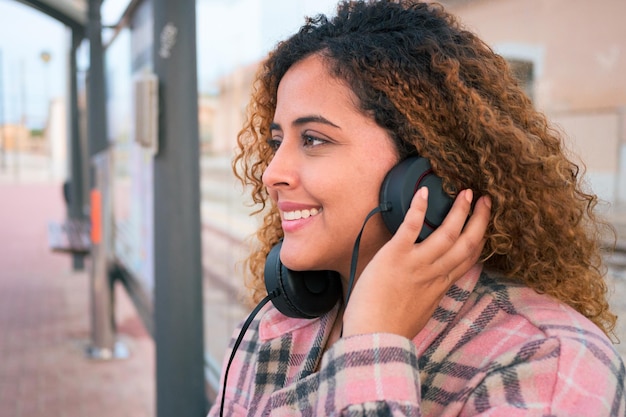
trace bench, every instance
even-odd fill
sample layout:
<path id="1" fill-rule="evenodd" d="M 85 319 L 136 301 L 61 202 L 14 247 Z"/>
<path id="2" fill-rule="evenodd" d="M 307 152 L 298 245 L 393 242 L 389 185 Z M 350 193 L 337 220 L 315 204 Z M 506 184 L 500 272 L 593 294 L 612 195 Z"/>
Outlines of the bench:
<path id="1" fill-rule="evenodd" d="M 57 252 L 60 252 L 85 255 L 89 253 L 91 248 L 90 229 L 90 222 L 86 219 L 69 219 L 62 223 L 56 222 L 49 222 L 48 227 L 48 240 L 50 249 Z"/>

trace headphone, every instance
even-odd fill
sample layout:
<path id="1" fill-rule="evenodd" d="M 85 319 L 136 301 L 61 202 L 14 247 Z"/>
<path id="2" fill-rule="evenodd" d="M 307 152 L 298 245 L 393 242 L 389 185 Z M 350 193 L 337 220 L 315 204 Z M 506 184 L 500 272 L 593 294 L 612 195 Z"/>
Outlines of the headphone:
<path id="1" fill-rule="evenodd" d="M 380 206 L 371 214 L 380 210 L 384 223 L 393 235 L 398 229 L 408 211 L 413 196 L 419 188 L 426 186 L 429 190 L 428 197 L 428 205 L 423 226 L 416 241 L 423 241 L 441 224 L 452 206 L 453 199 L 444 192 L 441 179 L 433 173 L 431 166 L 427 159 L 417 156 L 411 156 L 393 167 L 387 174 L 382 184 L 379 196 Z M 265 284 L 268 294 L 275 294 L 271 301 L 280 312 L 289 317 L 310 319 L 321 316 L 332 309 L 342 295 L 342 288 L 338 272 L 331 271 L 294 271 L 285 267 L 279 259 L 282 240 L 269 251 L 264 268 Z"/>

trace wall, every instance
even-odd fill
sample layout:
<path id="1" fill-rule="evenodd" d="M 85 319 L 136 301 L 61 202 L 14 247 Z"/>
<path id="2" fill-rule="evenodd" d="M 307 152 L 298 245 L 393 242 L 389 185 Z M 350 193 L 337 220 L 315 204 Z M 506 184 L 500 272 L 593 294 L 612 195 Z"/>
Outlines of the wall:
<path id="1" fill-rule="evenodd" d="M 457 14 L 464 25 L 475 32 L 505 58 L 521 58 L 533 61 L 535 79 L 534 98 L 537 108 L 545 112 L 567 136 L 567 146 L 578 154 L 587 167 L 587 180 L 602 199 L 615 203 L 626 203 L 626 186 L 624 176 L 626 169 L 626 147 L 624 114 L 626 107 L 626 29 L 622 19 L 626 14 L 626 2 L 622 0 L 605 0 L 598 2 L 575 0 L 477 0 L 451 3 L 450 10 Z"/>

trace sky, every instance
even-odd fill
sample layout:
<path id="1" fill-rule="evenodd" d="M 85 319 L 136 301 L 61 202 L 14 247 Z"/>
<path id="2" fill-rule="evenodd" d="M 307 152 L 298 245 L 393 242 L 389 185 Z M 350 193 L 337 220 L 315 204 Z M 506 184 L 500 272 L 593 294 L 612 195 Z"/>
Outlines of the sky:
<path id="1" fill-rule="evenodd" d="M 15 0 L 0 0 L 0 123 L 18 123 L 23 120 L 32 128 L 41 128 L 45 126 L 49 104 L 52 99 L 66 97 L 67 84 L 66 73 L 70 33 L 61 23 L 34 9 Z M 296 31 L 304 21 L 304 16 L 333 12 L 337 0 L 197 0 L 198 64 L 198 85 L 201 92 L 210 91 L 216 78 L 230 71 L 235 67 L 259 60 L 279 40 Z M 103 24 L 115 23 L 129 0 L 105 0 L 102 10 Z M 51 58 L 46 64 L 42 59 L 42 52 L 47 52 Z"/>
<path id="2" fill-rule="evenodd" d="M 199 90 L 210 91 L 212 80 L 229 72 L 238 65 L 245 65 L 257 61 L 269 51 L 279 41 L 296 32 L 304 22 L 304 17 L 321 13 L 332 14 L 338 0 L 197 0 L 197 17 L 199 81 Z"/>
<path id="3" fill-rule="evenodd" d="M 14 0 L 0 0 L 0 123 L 19 123 L 24 117 L 29 126 L 38 128 L 44 125 L 50 100 L 56 97 L 64 97 L 66 93 L 66 63 L 68 59 L 67 47 L 69 36 L 65 26 L 37 11 Z M 46 52 L 51 56 L 47 64 L 41 58 L 42 52 Z"/>

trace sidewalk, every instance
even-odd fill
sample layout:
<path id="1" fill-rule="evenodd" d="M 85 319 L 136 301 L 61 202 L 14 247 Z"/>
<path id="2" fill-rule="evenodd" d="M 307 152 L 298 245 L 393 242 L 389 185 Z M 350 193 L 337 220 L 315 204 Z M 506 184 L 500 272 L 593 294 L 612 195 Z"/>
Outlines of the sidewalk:
<path id="1" fill-rule="evenodd" d="M 137 315 L 131 302 L 121 287 L 116 289 L 116 310 L 119 338 L 129 348 L 130 357 L 124 360 L 94 361 L 87 358 L 84 352 L 89 343 L 90 332 L 88 262 L 85 271 L 73 272 L 69 255 L 53 253 L 47 247 L 47 223 L 51 220 L 63 220 L 65 216 L 60 184 L 43 180 L 31 181 L 25 179 L 20 181 L 0 181 L 0 417 L 48 416 L 53 417 L 124 417 L 147 417 L 155 415 L 154 344 Z"/>

